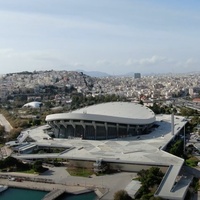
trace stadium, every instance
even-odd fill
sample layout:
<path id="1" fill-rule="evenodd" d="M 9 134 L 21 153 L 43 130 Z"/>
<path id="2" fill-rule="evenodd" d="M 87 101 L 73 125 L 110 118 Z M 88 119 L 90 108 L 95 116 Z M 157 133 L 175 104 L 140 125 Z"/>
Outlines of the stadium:
<path id="1" fill-rule="evenodd" d="M 56 138 L 75 138 L 79 137 L 83 139 L 97 140 L 101 140 L 119 138 L 130 136 L 134 136 L 149 133 L 150 128 L 152 127 L 155 121 L 155 114 L 148 108 L 142 105 L 134 103 L 128 102 L 109 102 L 82 108 L 68 113 L 63 113 L 53 114 L 46 116 L 46 120 L 52 129 L 52 135 Z"/>

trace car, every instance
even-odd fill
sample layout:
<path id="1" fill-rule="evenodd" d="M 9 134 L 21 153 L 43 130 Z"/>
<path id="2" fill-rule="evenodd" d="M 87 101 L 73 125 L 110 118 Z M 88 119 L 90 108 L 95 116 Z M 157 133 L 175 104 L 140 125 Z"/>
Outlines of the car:
<path id="1" fill-rule="evenodd" d="M 9 177 L 8 180 L 11 181 L 15 181 L 15 178 L 13 177 Z"/>

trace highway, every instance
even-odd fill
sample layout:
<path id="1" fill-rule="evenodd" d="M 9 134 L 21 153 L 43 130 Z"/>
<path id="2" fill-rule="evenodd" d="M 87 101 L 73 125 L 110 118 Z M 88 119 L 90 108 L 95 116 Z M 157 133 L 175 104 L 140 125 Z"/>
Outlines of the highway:
<path id="1" fill-rule="evenodd" d="M 181 106 L 182 108 L 182 106 L 190 108 L 196 110 L 200 111 L 200 103 L 198 103 L 186 100 L 182 98 L 176 98 L 178 99 L 174 99 L 174 104 L 177 106 Z"/>

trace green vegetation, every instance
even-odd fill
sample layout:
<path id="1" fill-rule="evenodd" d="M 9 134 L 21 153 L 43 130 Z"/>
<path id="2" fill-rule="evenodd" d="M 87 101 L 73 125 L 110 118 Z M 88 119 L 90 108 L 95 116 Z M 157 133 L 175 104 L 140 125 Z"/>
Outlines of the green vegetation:
<path id="1" fill-rule="evenodd" d="M 41 125 L 46 123 L 45 119 L 47 115 L 55 113 L 56 111 L 51 110 L 50 108 L 56 106 L 56 105 L 55 101 L 49 100 L 43 103 L 42 107 L 41 107 L 37 109 L 33 108 L 22 108 L 22 107 L 27 101 L 27 99 L 22 95 L 13 99 L 13 97 L 7 97 L 14 101 L 11 104 L 8 100 L 6 104 L 7 105 L 0 106 L 0 113 L 4 115 L 5 117 L 9 122 L 13 128 L 10 133 L 8 133 L 6 138 L 3 137 L 4 131 L 4 127 L 0 126 L 0 138 L 2 143 L 15 139 L 20 133 L 23 129 L 26 129 L 35 126 Z M 77 109 L 82 107 L 100 103 L 115 101 L 127 101 L 126 97 L 122 97 L 114 94 L 112 95 L 103 95 L 94 97 L 90 96 L 87 97 L 77 93 L 75 94 L 72 93 L 72 101 L 71 106 L 67 105 L 61 105 L 63 109 L 59 112 L 65 112 L 71 110 Z M 54 90 L 54 87 L 49 86 L 49 87 L 44 89 Z M 28 117 L 26 119 L 26 116 L 30 116 Z"/>
<path id="2" fill-rule="evenodd" d="M 161 103 L 153 103 L 153 106 L 148 107 L 156 114 L 171 114 L 172 112 L 175 113 L 178 111 L 174 108 L 173 108 L 172 104 L 168 106 L 160 104 Z"/>
<path id="3" fill-rule="evenodd" d="M 127 101 L 126 97 L 122 97 L 114 94 L 110 95 L 105 95 L 105 96 L 103 95 L 94 97 L 92 96 L 87 97 L 82 95 L 73 95 L 72 98 L 71 108 L 72 110 L 87 106 L 96 104 L 108 102 L 123 101 Z"/>
<path id="4" fill-rule="evenodd" d="M 153 106 L 149 106 L 150 109 L 156 114 L 170 114 L 174 113 L 175 114 L 187 117 L 194 116 L 198 117 L 200 114 L 200 112 L 197 110 L 185 107 L 183 107 L 177 108 L 172 105 L 173 104 L 168 105 L 164 105 L 161 103 L 153 103 Z"/>
<path id="5" fill-rule="evenodd" d="M 168 149 L 169 153 L 170 153 L 179 157 L 183 157 L 184 155 L 183 156 L 183 151 L 184 145 L 183 140 L 180 139 L 180 140 L 175 141 L 175 143 L 171 143 L 168 147 L 169 151 Z"/>
<path id="6" fill-rule="evenodd" d="M 0 169 L 3 171 L 26 171 L 30 169 L 30 166 L 12 157 L 8 157 L 3 160 L 0 160 Z"/>
<path id="7" fill-rule="evenodd" d="M 44 163 L 56 166 L 65 166 L 67 162 L 66 161 L 65 159 L 59 158 L 45 158 L 47 159 L 43 159 Z"/>
<path id="8" fill-rule="evenodd" d="M 22 161 L 18 160 L 17 159 L 10 156 L 10 157 L 5 158 L 4 160 L 0 160 L 0 170 L 4 172 L 4 171 L 15 172 L 22 172 L 29 173 L 27 172 L 35 173 L 33 172 L 41 173 L 47 170 L 47 168 L 44 168 L 41 161 L 36 161 L 32 164 L 23 163 Z"/>
<path id="9" fill-rule="evenodd" d="M 52 148 L 42 149 L 37 149 L 33 150 L 32 154 L 39 154 L 54 153 L 60 153 L 64 151 L 65 150 L 67 149 L 62 147 L 58 148 L 60 147 L 54 147 L 56 148 L 50 147 Z"/>
<path id="10" fill-rule="evenodd" d="M 199 112 L 197 110 L 185 107 L 181 107 L 180 110 L 180 115 L 183 116 L 189 117 L 192 116 L 198 116 L 199 114 Z"/>
<path id="11" fill-rule="evenodd" d="M 125 190 L 121 190 L 117 191 L 114 195 L 114 200 L 131 200 L 132 199 Z"/>
<path id="12" fill-rule="evenodd" d="M 29 174 L 36 174 L 37 172 L 33 169 L 28 169 L 30 170 L 22 171 L 22 173 Z"/>
<path id="13" fill-rule="evenodd" d="M 200 160 L 195 157 L 191 157 L 187 159 L 186 160 L 186 165 L 187 165 L 191 167 L 196 167 L 199 161 Z"/>
<path id="14" fill-rule="evenodd" d="M 198 192 L 198 191 L 200 187 L 199 178 L 194 177 L 191 185 L 193 187 L 194 191 L 194 192 Z"/>
<path id="15" fill-rule="evenodd" d="M 94 174 L 94 172 L 93 171 L 86 168 L 67 168 L 68 173 L 72 176 L 75 176 L 88 177 Z"/>
<path id="16" fill-rule="evenodd" d="M 43 169 L 42 162 L 43 161 L 37 160 L 33 163 L 32 168 L 32 169 L 36 172 L 40 173 L 46 171 L 44 167 Z"/>
<path id="17" fill-rule="evenodd" d="M 199 123 L 200 125 L 200 117 L 199 116 L 195 116 L 191 118 L 191 121 L 190 119 L 186 127 L 188 133 L 189 132 L 195 132 L 196 131 L 196 127 Z"/>
<path id="18" fill-rule="evenodd" d="M 159 168 L 155 167 L 151 167 L 150 169 L 146 170 L 142 170 L 138 172 L 138 179 L 141 183 L 142 185 L 138 191 L 136 195 L 135 199 L 142 199 L 146 200 L 152 199 L 150 200 L 156 199 L 160 199 L 153 196 L 155 192 L 157 187 L 160 183 L 164 175 L 160 170 Z"/>
<path id="19" fill-rule="evenodd" d="M 0 144 L 3 144 L 5 140 L 4 135 L 5 137 L 5 130 L 4 126 L 1 126 L 0 124 Z"/>

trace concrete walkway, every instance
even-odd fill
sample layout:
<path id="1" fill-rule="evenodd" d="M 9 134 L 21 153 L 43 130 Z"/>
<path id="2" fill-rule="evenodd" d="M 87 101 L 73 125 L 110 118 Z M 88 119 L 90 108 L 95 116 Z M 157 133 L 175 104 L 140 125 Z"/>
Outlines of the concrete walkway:
<path id="1" fill-rule="evenodd" d="M 6 185 L 10 187 L 24 188 L 31 189 L 46 191 L 53 191 L 51 190 L 58 189 L 63 190 L 68 193 L 81 193 L 82 190 L 83 192 L 87 189 L 85 187 L 79 186 L 69 186 L 58 184 L 45 183 L 39 182 L 25 181 L 20 182 L 16 181 L 12 181 L 7 179 L 2 179 L 1 177 L 0 182 L 2 185 Z"/>
<path id="2" fill-rule="evenodd" d="M 127 173 L 125 172 L 108 175 L 100 176 L 93 176 L 90 178 L 72 176 L 66 171 L 66 167 L 53 167 L 41 175 L 35 174 L 13 173 L 15 172 L 9 173 L 0 173 L 0 175 L 5 175 L 13 177 L 27 177 L 27 180 L 35 180 L 33 181 L 25 181 L 19 182 L 15 181 L 11 181 L 7 179 L 0 179 L 0 184 L 15 187 L 33 189 L 37 190 L 50 191 L 57 189 L 64 190 L 69 193 L 78 194 L 90 191 L 95 191 L 99 198 L 107 200 L 112 200 L 115 192 L 119 190 L 124 189 L 132 180 L 136 175 L 135 173 Z"/>

